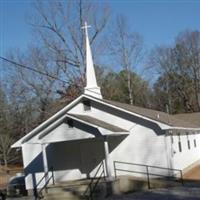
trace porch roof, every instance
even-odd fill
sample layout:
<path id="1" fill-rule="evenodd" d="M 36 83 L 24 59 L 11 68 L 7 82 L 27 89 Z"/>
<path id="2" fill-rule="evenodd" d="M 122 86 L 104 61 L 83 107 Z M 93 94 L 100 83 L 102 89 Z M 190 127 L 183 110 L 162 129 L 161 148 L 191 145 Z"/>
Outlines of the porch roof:
<path id="1" fill-rule="evenodd" d="M 21 145 L 27 142 L 27 143 L 35 136 L 37 136 L 37 141 L 31 142 L 32 143 L 43 143 L 42 139 L 58 126 L 63 123 L 66 123 L 65 119 L 71 119 L 78 122 L 86 125 L 93 128 L 97 129 L 99 134 L 102 136 L 116 136 L 121 135 L 128 134 L 128 131 L 112 125 L 102 121 L 88 116 L 80 115 L 72 115 L 66 114 L 48 126 L 46 127 L 41 131 L 34 133 L 30 133 L 26 135 L 19 140 L 10 147 L 14 148 L 21 147 Z M 97 137 L 99 136 L 94 134 L 93 136 L 91 133 L 84 134 L 82 133 L 78 134 L 70 134 L 69 137 L 65 134 L 65 137 L 60 140 L 66 141 L 85 139 Z M 54 142 L 58 142 L 56 138 Z M 53 141 L 49 142 L 52 143 L 52 142 Z"/>
<path id="2" fill-rule="evenodd" d="M 99 127 L 101 127 L 110 131 L 115 132 L 128 132 L 128 131 L 117 126 L 112 125 L 112 124 L 107 123 L 98 119 L 94 118 L 90 116 L 84 115 L 75 115 L 70 114 L 70 115 L 75 117 L 76 118 L 88 123 L 95 125 Z"/>

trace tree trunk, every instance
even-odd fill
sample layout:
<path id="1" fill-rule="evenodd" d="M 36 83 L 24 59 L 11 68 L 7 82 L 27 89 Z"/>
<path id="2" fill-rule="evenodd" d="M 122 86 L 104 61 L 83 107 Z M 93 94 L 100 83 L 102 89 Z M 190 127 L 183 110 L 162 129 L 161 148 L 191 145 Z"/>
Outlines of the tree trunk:
<path id="1" fill-rule="evenodd" d="M 7 157 L 4 153 L 3 157 L 4 163 L 5 168 L 7 168 L 8 164 L 7 159 Z"/>
<path id="2" fill-rule="evenodd" d="M 128 88 L 129 98 L 129 102 L 132 106 L 133 105 L 133 101 L 132 90 L 131 81 L 131 77 L 130 70 L 127 70 L 127 82 Z"/>

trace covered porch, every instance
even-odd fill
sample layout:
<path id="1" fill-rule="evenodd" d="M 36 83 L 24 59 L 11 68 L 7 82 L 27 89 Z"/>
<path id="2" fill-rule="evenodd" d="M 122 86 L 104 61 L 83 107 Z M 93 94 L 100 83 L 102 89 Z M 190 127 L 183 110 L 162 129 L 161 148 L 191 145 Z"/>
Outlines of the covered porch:
<path id="1" fill-rule="evenodd" d="M 25 148 L 30 145 L 34 149 L 40 149 L 39 154 L 30 162 L 25 166 L 26 181 L 30 189 L 30 183 L 33 189 L 36 185 L 39 189 L 44 186 L 48 180 L 51 174 L 50 170 L 53 169 L 54 179 L 56 183 L 59 183 L 72 180 L 85 179 L 92 178 L 96 172 L 97 168 L 103 161 L 105 169 L 105 173 L 108 180 L 112 179 L 113 169 L 112 162 L 109 157 L 110 152 L 114 150 L 128 134 L 128 132 L 118 127 L 106 123 L 88 116 L 71 116 L 67 115 L 61 120 L 56 122 L 44 130 L 35 138 L 29 138 L 24 145 Z M 40 181 L 45 174 L 47 176 L 40 183 Z M 22 156 L 26 159 L 26 155 Z M 23 152 L 26 152 L 24 148 Z"/>

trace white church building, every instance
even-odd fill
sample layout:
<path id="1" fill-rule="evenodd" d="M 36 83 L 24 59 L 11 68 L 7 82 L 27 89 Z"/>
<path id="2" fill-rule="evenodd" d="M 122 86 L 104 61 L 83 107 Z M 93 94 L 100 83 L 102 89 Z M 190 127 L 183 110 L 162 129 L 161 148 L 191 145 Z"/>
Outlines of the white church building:
<path id="1" fill-rule="evenodd" d="M 83 94 L 67 105 L 47 120 L 13 144 L 11 148 L 21 148 L 26 179 L 26 189 L 31 190 L 50 169 L 52 166 L 54 173 L 55 182 L 59 182 L 93 177 L 95 171 L 103 160 L 105 166 L 107 177 L 112 180 L 115 173 L 113 163 L 115 161 L 134 163 L 167 168 L 173 168 L 183 170 L 198 162 L 200 158 L 200 123 L 195 121 L 190 121 L 186 114 L 180 115 L 170 115 L 166 113 L 158 111 L 134 106 L 107 100 L 102 98 L 101 91 L 97 84 L 88 35 L 87 28 L 86 31 L 86 86 Z M 120 171 L 119 175 L 126 175 L 127 172 Z M 132 166 L 127 166 L 126 169 L 131 169 Z M 171 173 L 165 171 L 164 173 Z"/>

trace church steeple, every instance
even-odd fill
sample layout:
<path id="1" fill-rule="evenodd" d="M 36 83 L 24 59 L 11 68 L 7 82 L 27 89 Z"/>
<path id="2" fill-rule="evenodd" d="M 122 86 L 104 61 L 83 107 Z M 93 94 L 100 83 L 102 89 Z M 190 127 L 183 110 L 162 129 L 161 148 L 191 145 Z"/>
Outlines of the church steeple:
<path id="1" fill-rule="evenodd" d="M 85 22 L 85 26 L 83 28 L 85 29 L 86 45 L 86 87 L 84 89 L 84 93 L 91 96 L 102 99 L 101 90 L 100 92 L 100 87 L 98 87 L 96 79 L 95 71 L 93 62 L 91 50 L 90 45 L 88 34 L 88 30 L 86 29 L 90 26 L 87 26 L 87 22 Z"/>

